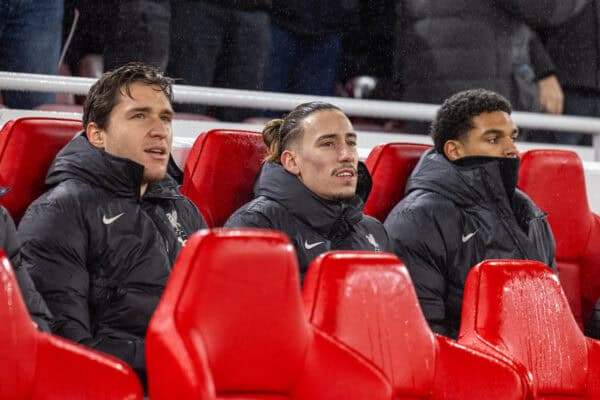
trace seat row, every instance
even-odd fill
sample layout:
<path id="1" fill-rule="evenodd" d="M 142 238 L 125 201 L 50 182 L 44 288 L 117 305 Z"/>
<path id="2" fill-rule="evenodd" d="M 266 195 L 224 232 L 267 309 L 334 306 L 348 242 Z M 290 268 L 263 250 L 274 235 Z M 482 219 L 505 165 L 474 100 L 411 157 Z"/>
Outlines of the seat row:
<path id="1" fill-rule="evenodd" d="M 600 293 L 600 247 L 593 245 L 600 240 L 600 218 L 591 212 L 588 203 L 582 163 L 575 152 L 560 150 L 532 150 L 521 154 L 519 187 L 529 195 L 540 208 L 546 211 L 556 242 L 556 258 L 559 276 L 575 318 L 581 328 L 589 318 Z M 259 133 L 246 131 L 217 129 L 200 134 L 191 149 L 174 149 L 185 165 L 182 192 L 195 202 L 210 228 L 222 226 L 234 211 L 252 198 L 253 185 L 267 150 Z M 8 121 L 0 131 L 0 186 L 12 188 L 0 201 L 18 222 L 29 204 L 43 192 L 45 174 L 57 152 L 81 129 L 81 121 L 62 119 L 31 117 Z M 373 187 L 364 212 L 382 221 L 403 196 L 406 181 L 420 156 L 429 146 L 421 144 L 390 143 L 376 146 L 365 161 L 373 177 Z"/>
<path id="2" fill-rule="evenodd" d="M 432 333 L 422 314 L 406 267 L 392 254 L 354 251 L 330 252 L 319 256 L 310 266 L 302 293 L 299 289 L 298 263 L 292 246 L 281 232 L 248 229 L 226 230 L 216 229 L 198 232 L 191 237 L 176 262 L 164 293 L 149 325 L 146 344 L 150 399 L 366 399 L 597 399 L 600 395 L 600 342 L 584 337 L 577 325 L 556 276 L 544 265 L 535 261 L 489 260 L 474 267 L 467 278 L 459 343 Z M 4 321 L 0 334 L 0 358 L 7 367 L 0 376 L 1 398 L 96 398 L 141 399 L 139 383 L 129 368 L 116 360 L 36 330 L 29 319 L 6 256 L 0 256 L 0 316 Z"/>

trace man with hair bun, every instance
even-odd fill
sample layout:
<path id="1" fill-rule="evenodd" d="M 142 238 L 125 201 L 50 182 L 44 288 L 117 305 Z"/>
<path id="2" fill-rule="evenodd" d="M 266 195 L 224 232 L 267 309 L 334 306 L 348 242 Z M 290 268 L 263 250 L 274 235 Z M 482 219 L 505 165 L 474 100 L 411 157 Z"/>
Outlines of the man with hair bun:
<path id="1" fill-rule="evenodd" d="M 446 100 L 438 111 L 430 129 L 435 147 L 423 155 L 408 180 L 404 199 L 391 211 L 384 224 L 393 243 L 395 253 L 408 267 L 424 314 L 434 332 L 453 338 L 457 338 L 460 322 L 464 285 L 470 268 L 486 259 L 523 259 L 538 260 L 555 269 L 554 255 L 555 251 L 554 240 L 544 212 L 539 209 L 530 198 L 516 188 L 519 166 L 518 152 L 514 142 L 518 135 L 518 131 L 510 116 L 512 106 L 503 96 L 487 90 L 475 89 L 457 93 Z"/>
<path id="2" fill-rule="evenodd" d="M 269 121 L 263 130 L 263 139 L 268 148 L 268 153 L 255 187 L 256 198 L 237 210 L 226 223 L 225 227 L 249 227 L 273 229 L 285 232 L 296 249 L 302 281 L 311 261 L 321 253 L 331 250 L 356 250 L 389 251 L 390 247 L 387 235 L 381 223 L 375 219 L 363 214 L 364 202 L 370 191 L 372 182 L 366 167 L 358 161 L 357 136 L 348 118 L 339 108 L 331 104 L 320 102 L 310 102 L 298 106 L 283 118 Z"/>

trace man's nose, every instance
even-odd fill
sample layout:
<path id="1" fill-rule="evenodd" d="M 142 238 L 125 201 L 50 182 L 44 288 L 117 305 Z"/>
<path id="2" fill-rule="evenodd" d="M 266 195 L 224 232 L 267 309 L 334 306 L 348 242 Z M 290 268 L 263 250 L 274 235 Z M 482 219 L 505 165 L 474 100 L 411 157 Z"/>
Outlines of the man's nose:
<path id="1" fill-rule="evenodd" d="M 357 154 L 356 147 L 348 145 L 349 144 L 346 144 L 342 145 L 340 150 L 339 155 L 340 160 L 345 161 L 353 161 L 357 158 Z"/>
<path id="2" fill-rule="evenodd" d="M 504 150 L 505 156 L 506 157 L 517 157 L 518 155 L 518 150 L 513 139 L 508 139 L 508 141 Z"/>

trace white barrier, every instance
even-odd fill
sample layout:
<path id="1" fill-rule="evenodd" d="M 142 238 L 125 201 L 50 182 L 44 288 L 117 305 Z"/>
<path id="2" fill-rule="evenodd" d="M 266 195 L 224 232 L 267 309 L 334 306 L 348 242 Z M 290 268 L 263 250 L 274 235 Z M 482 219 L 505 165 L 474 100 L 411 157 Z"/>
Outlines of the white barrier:
<path id="1" fill-rule="evenodd" d="M 303 102 L 316 100 L 316 96 L 288 94 L 259 91 L 252 91 L 180 85 L 174 85 L 173 91 L 176 102 L 275 110 L 288 110 Z M 433 119 L 438 106 L 429 104 L 352 99 L 337 97 L 318 97 L 319 100 L 330 102 L 342 108 L 346 114 L 353 116 L 429 121 Z M 71 93 L 84 95 L 96 80 L 89 78 L 4 72 L 0 72 L 0 89 Z M 574 131 L 593 134 L 594 152 L 594 160 L 600 161 L 600 118 L 565 116 L 555 116 L 536 113 L 515 112 L 512 117 L 520 127 L 556 130 L 561 131 Z"/>

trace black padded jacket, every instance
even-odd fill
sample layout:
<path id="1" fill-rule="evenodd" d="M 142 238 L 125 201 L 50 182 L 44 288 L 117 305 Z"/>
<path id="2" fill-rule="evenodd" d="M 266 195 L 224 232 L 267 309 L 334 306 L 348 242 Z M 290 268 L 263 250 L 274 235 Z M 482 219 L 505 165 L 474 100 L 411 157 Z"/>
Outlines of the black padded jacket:
<path id="1" fill-rule="evenodd" d="M 391 251 L 389 240 L 381 223 L 374 218 L 363 214 L 363 197 L 367 197 L 371 186 L 371 179 L 364 164 L 359 164 L 359 182 L 357 190 L 358 194 L 346 201 L 328 201 L 311 192 L 295 175 L 288 173 L 279 163 L 265 162 L 255 186 L 256 198 L 237 210 L 226 222 L 225 227 L 250 227 L 280 230 L 286 234 L 296 249 L 302 281 L 310 262 L 319 255 L 330 250 L 356 250 Z"/>
<path id="2" fill-rule="evenodd" d="M 10 259 L 13 268 L 17 279 L 22 296 L 29 312 L 33 320 L 42 331 L 50 332 L 50 323 L 52 316 L 45 302 L 40 294 L 37 290 L 26 268 L 22 267 L 19 250 L 20 250 L 20 244 L 14 223 L 9 213 L 5 208 L 0 206 L 0 247 Z M 9 190 L 5 188 L 0 188 L 0 196 Z"/>
<path id="3" fill-rule="evenodd" d="M 140 187 L 143 174 L 143 166 L 124 158 L 115 157 L 91 145 L 84 134 L 80 134 L 59 152 L 48 172 L 46 184 L 51 188 L 30 206 L 19 225 L 18 233 L 22 241 L 22 262 L 28 269 L 37 287 L 54 315 L 53 330 L 56 334 L 120 358 L 132 366 L 144 379 L 145 371 L 144 337 L 150 318 L 161 296 L 176 257 L 189 235 L 206 226 L 197 209 L 190 200 L 181 195 L 174 179 L 169 175 L 159 183 L 150 184 L 144 196 L 140 198 Z"/>
<path id="4" fill-rule="evenodd" d="M 397 38 L 394 70 L 402 91 L 403 100 L 439 104 L 446 98 L 458 91 L 479 87 L 495 91 L 510 99 L 515 109 L 534 111 L 539 110 L 536 78 L 547 76 L 555 70 L 551 61 L 534 30 L 562 23 L 581 11 L 587 0 L 496 0 L 397 0 Z"/>
<path id="5" fill-rule="evenodd" d="M 556 270 L 554 257 L 555 247 L 553 236 L 544 213 L 522 192 L 517 189 L 511 201 L 503 185 L 498 163 L 494 161 L 473 167 L 458 167 L 432 149 L 424 154 L 407 182 L 406 197 L 397 204 L 386 219 L 384 225 L 393 243 L 395 253 L 407 266 L 414 284 L 424 314 L 434 332 L 453 338 L 457 338 L 460 322 L 464 285 L 469 272 L 474 265 L 486 259 L 524 259 L 539 260 Z"/>

